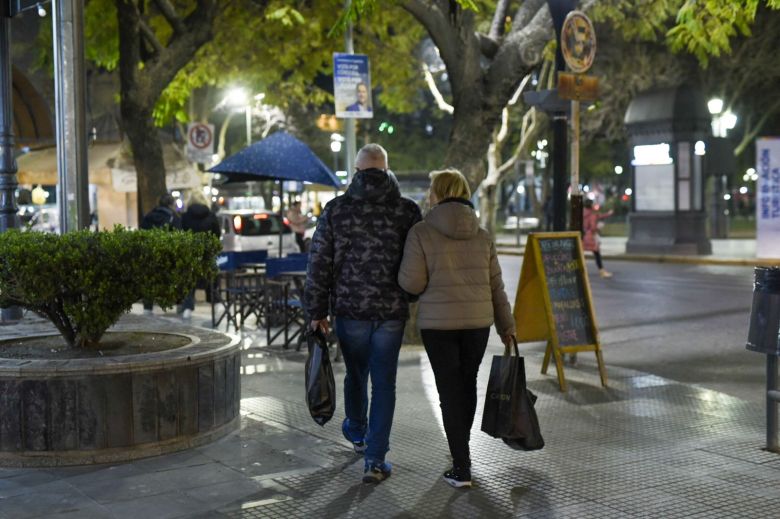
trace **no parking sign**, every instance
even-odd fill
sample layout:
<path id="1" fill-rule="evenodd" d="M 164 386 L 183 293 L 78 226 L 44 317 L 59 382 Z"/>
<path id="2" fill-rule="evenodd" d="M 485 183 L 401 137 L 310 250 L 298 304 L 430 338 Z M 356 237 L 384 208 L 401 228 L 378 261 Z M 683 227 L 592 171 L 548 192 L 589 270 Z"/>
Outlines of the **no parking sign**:
<path id="1" fill-rule="evenodd" d="M 187 156 L 191 161 L 195 162 L 208 164 L 211 163 L 214 150 L 214 125 L 201 123 L 189 123 L 187 134 Z"/>

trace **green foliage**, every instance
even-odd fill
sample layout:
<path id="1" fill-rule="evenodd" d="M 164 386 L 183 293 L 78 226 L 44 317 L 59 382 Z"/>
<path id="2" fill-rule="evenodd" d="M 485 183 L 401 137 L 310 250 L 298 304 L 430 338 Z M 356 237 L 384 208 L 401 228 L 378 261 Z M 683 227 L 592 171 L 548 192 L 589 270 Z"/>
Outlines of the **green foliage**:
<path id="1" fill-rule="evenodd" d="M 626 41 L 655 41 L 667 31 L 680 7 L 682 0 L 654 0 L 637 2 L 633 0 L 607 0 L 595 3 L 590 13 L 594 22 L 602 22 L 610 24 L 618 30 Z"/>
<path id="2" fill-rule="evenodd" d="M 701 64 L 706 67 L 710 57 L 732 52 L 730 40 L 738 34 L 750 35 L 750 28 L 755 18 L 758 0 L 747 0 L 743 2 L 726 2 L 709 0 L 704 7 L 701 3 L 688 0 L 678 11 L 676 26 L 669 30 L 667 34 L 670 46 L 673 51 L 685 50 L 697 57 Z"/>
<path id="3" fill-rule="evenodd" d="M 707 67 L 711 58 L 731 53 L 731 41 L 740 35 L 749 36 L 756 17 L 757 9 L 762 2 L 755 0 L 730 1 L 724 0 L 650 0 L 639 2 L 631 0 L 606 0 L 595 4 L 592 10 L 594 21 L 607 22 L 619 29 L 626 41 L 653 41 L 665 37 L 666 42 L 674 52 L 685 51 L 696 57 L 703 67 Z M 770 9 L 780 9 L 780 0 L 764 0 L 763 4 Z"/>
<path id="4" fill-rule="evenodd" d="M 199 279 L 213 277 L 216 271 L 215 258 L 221 247 L 219 240 L 210 234 L 163 230 L 131 231 L 118 226 L 113 231 L 93 232 L 85 230 L 58 235 L 34 232 L 8 231 L 0 234 L 0 306 L 21 306 L 44 316 L 52 321 L 71 347 L 87 347 L 96 345 L 106 330 L 139 299 L 151 299 L 165 308 L 173 305 L 191 290 Z"/>
<path id="5" fill-rule="evenodd" d="M 239 0 L 225 5 L 215 23 L 215 37 L 200 50 L 193 61 L 181 70 L 163 93 L 155 108 L 155 124 L 162 125 L 173 119 L 184 121 L 188 114 L 188 100 L 193 90 L 207 85 L 219 88 L 241 85 L 253 92 L 266 93 L 264 101 L 288 111 L 291 105 L 299 104 L 319 106 L 333 101 L 333 95 L 315 85 L 315 78 L 332 74 L 332 53 L 344 50 L 341 35 L 329 30 L 336 25 L 343 6 L 340 0 L 325 0 L 314 3 L 301 3 L 294 8 L 282 0 L 271 1 L 263 11 L 248 0 Z M 413 54 L 426 32 L 410 15 L 395 5 L 372 8 L 372 2 L 364 1 L 351 4 L 355 14 L 354 41 L 356 52 L 369 55 L 371 65 L 372 85 L 378 93 L 377 100 L 389 110 L 398 113 L 408 113 L 420 107 L 423 101 L 420 92 L 424 82 Z"/>
<path id="6" fill-rule="evenodd" d="M 115 70 L 118 66 L 119 58 L 118 22 L 115 2 L 111 0 L 91 0 L 85 4 L 84 21 L 84 27 L 85 53 L 88 60 L 109 71 Z"/>
<path id="7" fill-rule="evenodd" d="M 327 24 L 336 19 L 338 9 L 333 2 L 319 2 L 316 7 L 304 5 L 295 8 L 280 0 L 272 1 L 263 9 L 251 0 L 239 0 L 222 5 L 214 25 L 214 38 L 200 49 L 193 60 L 180 71 L 164 91 L 155 108 L 154 115 L 156 124 L 163 125 L 174 119 L 183 122 L 189 117 L 188 102 L 193 90 L 206 86 L 223 87 L 242 85 L 253 92 L 264 92 L 266 101 L 284 109 L 292 103 L 305 103 L 322 104 L 328 100 L 330 95 L 314 86 L 314 78 L 329 69 L 334 42 L 325 37 Z"/>

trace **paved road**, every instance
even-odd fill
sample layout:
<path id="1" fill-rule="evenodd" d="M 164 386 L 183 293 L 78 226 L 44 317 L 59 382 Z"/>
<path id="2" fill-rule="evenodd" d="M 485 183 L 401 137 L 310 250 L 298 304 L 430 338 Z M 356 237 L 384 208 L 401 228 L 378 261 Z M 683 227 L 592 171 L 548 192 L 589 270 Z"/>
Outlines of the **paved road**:
<path id="1" fill-rule="evenodd" d="M 608 280 L 599 278 L 592 260 L 588 259 L 588 269 L 607 366 L 628 367 L 681 382 L 694 384 L 756 402 L 762 401 L 765 384 L 764 356 L 745 350 L 752 295 L 752 267 L 745 267 L 644 263 L 613 261 L 605 266 L 616 275 Z M 514 298 L 523 257 L 501 255 L 500 259 L 510 300 Z M 591 354 L 580 354 L 580 362 L 593 363 Z M 543 351 L 544 345 L 538 343 L 525 346 L 535 351 Z"/>

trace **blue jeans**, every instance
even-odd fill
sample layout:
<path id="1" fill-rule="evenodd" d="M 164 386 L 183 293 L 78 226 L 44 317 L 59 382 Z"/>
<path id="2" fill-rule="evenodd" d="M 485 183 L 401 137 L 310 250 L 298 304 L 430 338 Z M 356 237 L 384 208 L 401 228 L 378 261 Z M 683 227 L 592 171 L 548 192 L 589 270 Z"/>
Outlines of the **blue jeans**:
<path id="1" fill-rule="evenodd" d="M 342 351 L 347 372 L 344 381 L 344 391 L 345 411 L 348 421 L 346 426 L 354 437 L 365 435 L 366 448 L 365 455 L 366 462 L 382 462 L 389 448 L 389 437 L 394 413 L 396 380 L 399 354 L 404 332 L 405 321 L 400 320 L 378 321 L 351 320 L 338 317 L 336 321 L 336 331 Z M 372 388 L 369 413 L 367 420 L 368 402 L 367 385 L 370 374 Z"/>

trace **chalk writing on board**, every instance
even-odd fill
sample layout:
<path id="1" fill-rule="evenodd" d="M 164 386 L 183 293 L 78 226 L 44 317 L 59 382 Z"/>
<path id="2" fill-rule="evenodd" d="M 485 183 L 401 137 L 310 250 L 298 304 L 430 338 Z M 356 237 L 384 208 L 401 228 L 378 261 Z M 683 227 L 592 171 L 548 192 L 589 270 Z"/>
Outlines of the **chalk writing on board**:
<path id="1" fill-rule="evenodd" d="M 594 344 L 595 340 L 589 309 L 589 300 L 586 295 L 583 277 L 583 266 L 580 261 L 576 238 L 540 238 L 539 242 L 543 267 L 559 345 L 568 346 Z"/>

